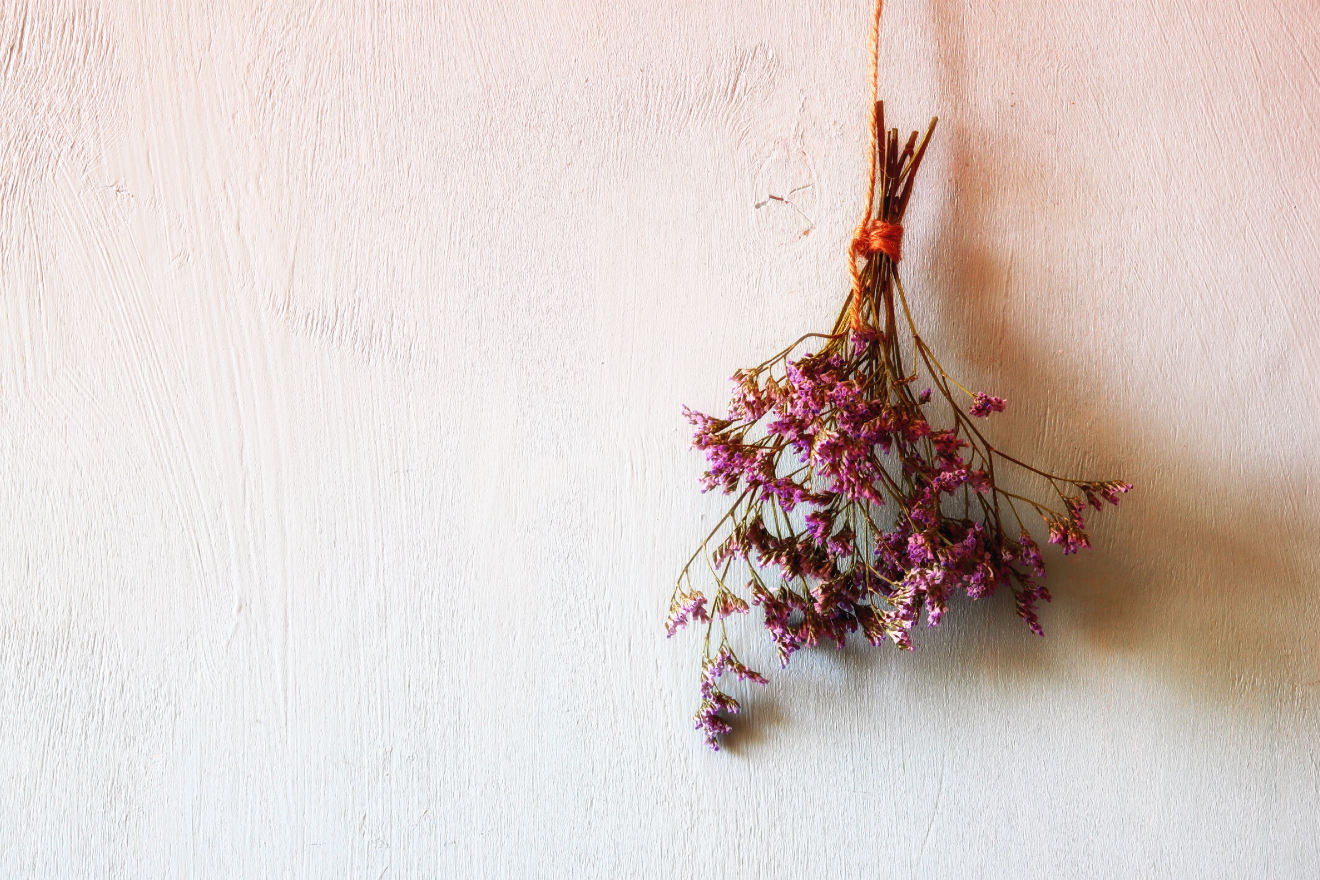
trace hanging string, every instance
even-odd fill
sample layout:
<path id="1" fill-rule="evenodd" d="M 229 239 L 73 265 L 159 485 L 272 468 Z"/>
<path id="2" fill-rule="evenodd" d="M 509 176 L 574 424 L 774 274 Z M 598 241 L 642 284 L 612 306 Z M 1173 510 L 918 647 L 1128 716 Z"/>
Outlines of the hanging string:
<path id="1" fill-rule="evenodd" d="M 866 203 L 863 218 L 856 230 L 849 251 L 849 266 L 852 279 L 852 291 L 850 317 L 851 328 L 855 331 L 861 327 L 861 301 L 863 296 L 861 274 L 858 262 L 859 257 L 869 258 L 878 253 L 897 263 L 901 256 L 902 227 L 878 218 L 873 221 L 872 214 L 878 170 L 880 132 L 878 94 L 878 57 L 880 26 L 883 0 L 876 0 L 870 40 L 871 116 L 871 141 L 868 168 L 868 179 Z"/>
<path id="2" fill-rule="evenodd" d="M 863 226 L 870 220 L 877 179 L 879 137 L 878 72 L 878 48 L 883 0 L 876 0 L 870 37 L 870 65 L 869 69 L 871 89 L 870 116 L 871 143 L 866 206 L 862 222 Z"/>

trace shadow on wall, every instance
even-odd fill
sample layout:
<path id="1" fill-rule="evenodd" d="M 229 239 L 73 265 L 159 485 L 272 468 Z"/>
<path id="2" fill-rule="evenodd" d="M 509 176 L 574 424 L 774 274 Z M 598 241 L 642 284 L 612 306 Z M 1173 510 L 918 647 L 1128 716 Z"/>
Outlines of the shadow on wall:
<path id="1" fill-rule="evenodd" d="M 1041 191 L 1040 146 L 1013 129 L 1013 120 L 988 116 L 983 105 L 972 114 L 941 119 L 941 136 L 948 140 L 956 197 L 934 243 L 941 330 L 969 364 L 991 364 L 997 386 L 1056 413 L 1085 414 L 1036 424 L 1006 417 L 995 427 L 1002 445 L 1059 472 L 1127 479 L 1137 486 L 1118 509 L 1096 517 L 1095 551 L 1065 560 L 1047 554 L 1055 600 L 1043 616 L 1051 637 L 1066 637 L 1065 630 L 1086 635 L 1095 650 L 1132 657 L 1196 697 L 1230 709 L 1309 703 L 1320 697 L 1320 649 L 1314 573 L 1320 570 L 1320 514 L 1305 502 L 1305 487 L 1316 475 L 1315 461 L 1258 463 L 1286 421 L 1259 401 L 1252 384 L 1259 379 L 1252 350 L 1232 347 L 1237 338 L 1213 320 L 1177 322 L 1187 334 L 1223 332 L 1222 338 L 1193 340 L 1192 349 L 1214 351 L 1213 377 L 1241 383 L 1241 388 L 1209 392 L 1215 400 L 1236 400 L 1240 415 L 1224 414 L 1223 424 L 1240 432 L 1235 441 L 1208 435 L 1186 416 L 1200 405 L 1188 389 L 1194 378 L 1141 361 L 1141 333 L 1157 332 L 1139 313 L 1177 305 L 1171 294 L 1132 302 L 1130 316 L 1102 316 L 1095 311 L 1127 306 L 1123 297 L 1090 299 L 1089 290 L 1157 286 L 1160 281 L 1129 274 L 1078 275 L 1075 289 L 1048 260 L 1059 257 L 1052 247 L 983 248 L 978 230 L 1003 228 L 1006 214 L 1029 219 L 1030 229 L 1053 230 L 1104 225 Z M 941 90 L 951 107 L 972 108 L 977 77 L 959 8 L 941 1 L 933 8 Z M 1022 295 L 1038 310 L 1044 303 L 1068 311 L 1073 332 L 1093 322 L 1113 328 L 1114 354 L 1067 360 L 1047 350 L 1045 322 L 1007 318 Z M 1088 168 L 1080 164 L 1051 175 L 1077 189 L 1089 186 Z M 1236 296 L 1245 315 L 1267 292 L 1244 290 Z M 1095 393 L 1115 373 L 1131 380 L 1115 394 Z M 1152 347 L 1180 347 L 1177 339 L 1160 339 Z M 1243 418 L 1254 419 L 1254 434 L 1240 430 Z M 1244 457 L 1256 457 L 1254 473 L 1241 466 Z M 1225 264 L 1247 257 L 1225 253 Z M 1108 181 L 1115 191 L 1135 189 Z M 1095 212 L 1106 205 L 1084 202 Z"/>
<path id="2" fill-rule="evenodd" d="M 1252 346 L 1251 329 L 1262 329 L 1261 303 L 1289 293 L 1265 288 L 1222 290 L 1206 282 L 1260 256 L 1210 248 L 1187 233 L 1220 219 L 1208 199 L 1165 204 L 1156 185 L 1171 163 L 1204 160 L 1195 142 L 1162 154 L 1157 140 L 1135 145 L 1132 120 L 1106 119 L 1108 95 L 1056 122 L 1057 107 L 1021 108 L 1006 84 L 990 83 L 976 53 L 995 43 L 994 30 L 962 22 L 967 7 L 937 0 L 933 8 L 942 112 L 933 150 L 947 155 L 952 194 L 938 223 L 939 239 L 912 245 L 934 255 L 925 279 L 909 284 L 919 326 L 953 372 L 1009 399 L 1009 410 L 986 425 L 990 441 L 1028 462 L 1067 476 L 1131 481 L 1136 487 L 1119 506 L 1088 517 L 1094 549 L 1068 558 L 1051 546 L 1045 552 L 1054 601 L 1041 611 L 1047 639 L 1034 637 L 1014 614 L 1007 590 L 977 603 L 957 596 L 939 629 L 915 628 L 916 656 L 870 647 L 856 635 L 842 652 L 826 646 L 795 655 L 790 670 L 800 699 L 811 699 L 810 678 L 829 682 L 819 698 L 829 702 L 879 676 L 937 693 L 1008 685 L 1021 697 L 1062 686 L 1103 689 L 1107 659 L 1237 721 L 1270 717 L 1292 733 L 1320 707 L 1320 604 L 1314 601 L 1320 562 L 1320 515 L 1305 493 L 1320 477 L 1316 458 L 1290 460 L 1279 438 L 1308 433 L 1308 413 L 1282 409 L 1292 401 L 1282 377 L 1261 374 L 1274 357 Z M 754 748 L 800 721 L 785 692 L 739 694 L 747 711 L 726 743 L 731 752 Z M 1208 259 L 1219 262 L 1180 286 L 1173 265 Z M 1134 111 L 1154 129 L 1162 108 L 1154 101 Z M 1264 201 L 1244 205 L 1264 227 L 1271 221 Z M 1173 236 L 1142 238 L 1142 223 L 1172 230 Z M 934 167 L 917 189 L 931 194 L 939 168 Z M 1041 90 L 1038 69 L 1022 85 Z M 1286 240 L 1269 245 L 1284 263 Z M 1317 328 L 1302 326 L 1291 338 L 1303 339 Z M 1179 108 L 1184 126 L 1199 111 Z"/>

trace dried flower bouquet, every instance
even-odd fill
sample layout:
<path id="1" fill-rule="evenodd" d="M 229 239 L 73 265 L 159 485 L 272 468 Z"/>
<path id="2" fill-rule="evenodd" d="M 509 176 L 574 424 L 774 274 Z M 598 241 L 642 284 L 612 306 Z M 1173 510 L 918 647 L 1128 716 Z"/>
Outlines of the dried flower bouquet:
<path id="1" fill-rule="evenodd" d="M 1132 487 L 1125 482 L 1068 479 L 1037 469 L 990 445 L 977 422 L 1005 409 L 1004 399 L 964 388 L 945 371 L 915 327 L 898 270 L 904 211 L 936 120 L 919 141 L 917 131 L 901 143 L 896 130 L 885 132 L 882 103 L 875 101 L 867 209 L 850 248 L 853 291 L 829 334 L 809 334 L 756 367 L 733 374 L 734 394 L 725 418 L 684 410 L 695 431 L 693 446 L 706 452 L 709 468 L 702 478 L 703 491 L 718 489 L 736 500 L 682 570 L 675 587 L 667 628 L 669 636 L 692 621 L 705 624 L 700 707 L 694 720 L 714 750 L 740 704 L 720 687 L 725 673 L 764 685 L 766 679 L 736 658 L 726 630 L 727 619 L 759 607 L 783 665 L 802 647 L 830 641 L 842 648 L 848 635 L 859 631 L 876 647 L 886 640 L 911 651 L 911 631 L 924 611 L 928 627 L 939 624 L 951 595 L 960 590 L 975 600 L 1006 586 L 1015 595 L 1017 614 L 1039 635 L 1038 602 L 1050 600 L 1041 552 L 1025 526 L 1022 514 L 1038 514 L 1048 526 L 1049 540 L 1068 554 L 1090 546 L 1082 511 L 1116 501 Z M 1045 501 L 1007 490 L 995 481 L 1006 468 L 1020 468 L 1039 481 Z M 927 417 L 932 407 L 947 408 L 953 424 L 937 429 Z M 694 567 L 714 585 L 712 597 L 694 585 Z M 922 375 L 931 387 L 915 391 Z M 814 340 L 816 350 L 799 353 Z"/>

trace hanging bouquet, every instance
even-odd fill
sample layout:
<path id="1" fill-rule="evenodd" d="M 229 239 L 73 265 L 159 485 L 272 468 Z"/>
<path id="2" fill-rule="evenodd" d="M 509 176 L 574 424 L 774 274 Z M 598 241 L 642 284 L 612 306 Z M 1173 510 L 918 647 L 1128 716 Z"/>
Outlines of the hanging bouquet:
<path id="1" fill-rule="evenodd" d="M 1126 482 L 1069 479 L 1035 468 L 990 445 L 979 422 L 1005 409 L 1004 399 L 963 387 L 946 372 L 916 329 L 898 271 L 904 212 L 936 119 L 919 142 L 917 131 L 901 144 L 897 130 L 884 130 L 882 103 L 874 107 L 867 210 L 850 246 L 852 293 L 829 334 L 808 334 L 760 365 L 734 373 L 732 401 L 724 418 L 683 410 L 695 430 L 692 447 L 705 451 L 709 467 L 701 479 L 703 491 L 716 489 L 736 499 L 678 576 L 667 622 L 669 636 L 691 623 L 705 624 L 700 705 L 694 721 L 713 750 L 740 704 L 721 688 L 725 674 L 764 685 L 767 679 L 738 660 L 728 637 L 727 622 L 758 607 L 784 667 L 800 648 L 831 642 L 842 648 L 848 636 L 858 631 L 875 647 L 887 641 L 911 651 L 911 631 L 924 613 L 928 627 L 938 625 L 958 590 L 975 599 L 1011 588 L 1019 616 L 1039 635 L 1038 602 L 1050 600 L 1042 556 L 1022 517 L 1040 516 L 1048 526 L 1048 540 L 1069 554 L 1090 546 L 1083 515 L 1087 508 L 1116 503 L 1132 487 Z M 1021 469 L 1040 483 L 1037 498 L 1006 490 L 995 479 L 1008 468 Z M 948 414 L 942 423 L 927 417 L 935 408 Z M 693 570 L 710 585 L 699 590 Z"/>

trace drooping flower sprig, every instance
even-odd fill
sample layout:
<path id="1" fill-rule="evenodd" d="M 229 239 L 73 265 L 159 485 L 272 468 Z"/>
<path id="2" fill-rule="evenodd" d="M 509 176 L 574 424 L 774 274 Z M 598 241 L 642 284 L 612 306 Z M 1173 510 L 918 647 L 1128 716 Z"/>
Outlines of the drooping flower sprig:
<path id="1" fill-rule="evenodd" d="M 766 679 L 740 662 L 729 639 L 727 623 L 758 608 L 784 667 L 801 648 L 830 642 L 842 648 L 850 634 L 859 632 L 875 647 L 887 641 L 911 651 L 911 631 L 924 614 L 928 626 L 938 625 L 956 591 L 977 600 L 1002 588 L 1013 591 L 1017 613 L 1035 633 L 1042 634 L 1037 605 L 1050 599 L 1042 555 L 1024 521 L 1038 515 L 1048 527 L 1048 540 L 1069 554 L 1090 546 L 1083 512 L 1117 500 L 1132 487 L 1126 482 L 1070 479 L 1037 469 L 991 445 L 978 422 L 1006 408 L 1002 398 L 966 389 L 947 373 L 916 329 L 899 273 L 902 217 L 936 120 L 919 143 L 917 131 L 900 146 L 897 130 L 883 129 L 883 105 L 875 103 L 869 206 L 850 249 L 853 289 L 830 334 L 808 334 L 758 366 L 735 372 L 729 412 L 721 418 L 683 409 L 708 464 L 701 486 L 736 498 L 682 570 L 675 586 L 666 630 L 670 636 L 690 623 L 705 624 L 700 706 L 694 721 L 710 746 L 716 750 L 740 704 L 720 687 L 724 676 L 764 684 Z M 1006 490 L 995 478 L 1007 468 L 1021 469 L 1040 484 L 1037 497 Z M 927 417 L 935 409 L 947 414 L 942 422 Z"/>

